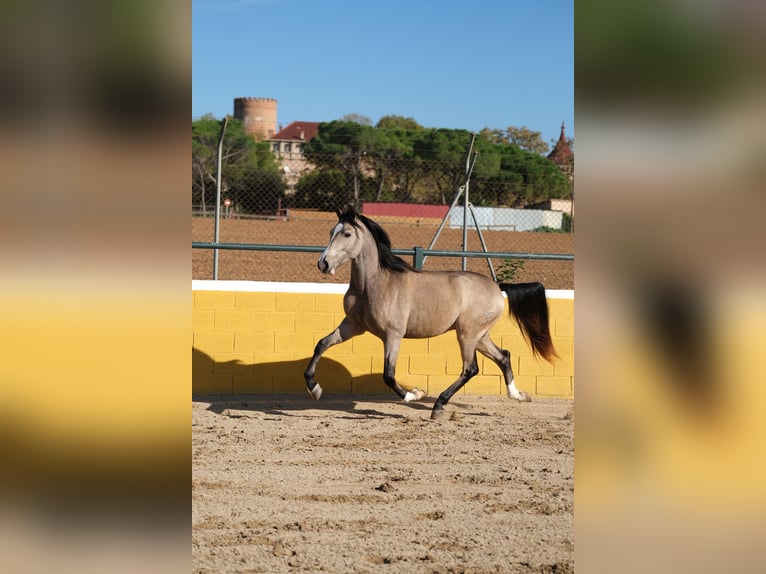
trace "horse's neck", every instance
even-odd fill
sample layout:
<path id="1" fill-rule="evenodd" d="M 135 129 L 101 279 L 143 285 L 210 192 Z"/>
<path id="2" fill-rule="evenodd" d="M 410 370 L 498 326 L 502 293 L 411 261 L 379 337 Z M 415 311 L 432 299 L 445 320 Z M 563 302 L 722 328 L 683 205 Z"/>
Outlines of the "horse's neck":
<path id="1" fill-rule="evenodd" d="M 370 292 L 381 286 L 381 276 L 384 272 L 380 267 L 377 247 L 372 239 L 369 237 L 360 253 L 352 262 L 350 285 L 359 293 Z"/>

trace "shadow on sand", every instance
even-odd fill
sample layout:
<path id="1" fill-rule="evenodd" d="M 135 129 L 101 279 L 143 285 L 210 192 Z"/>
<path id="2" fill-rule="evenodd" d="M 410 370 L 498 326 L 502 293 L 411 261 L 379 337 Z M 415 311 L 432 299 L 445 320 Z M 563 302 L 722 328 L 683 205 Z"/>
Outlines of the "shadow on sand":
<path id="1" fill-rule="evenodd" d="M 323 357 L 317 367 L 316 378 L 323 388 L 323 394 L 320 400 L 315 400 L 308 395 L 303 374 L 311 357 L 294 360 L 252 364 L 245 364 L 237 360 L 217 361 L 208 354 L 193 347 L 192 352 L 192 402 L 209 403 L 208 410 L 228 417 L 242 417 L 241 411 L 256 411 L 266 415 L 291 416 L 304 416 L 303 412 L 311 410 L 338 411 L 342 418 L 359 418 L 380 417 L 408 418 L 403 414 L 396 414 L 369 408 L 370 403 L 401 405 L 403 411 L 413 410 L 429 413 L 434 402 L 427 397 L 424 401 L 405 403 L 383 383 L 382 374 L 353 376 L 345 366 L 329 357 Z"/>

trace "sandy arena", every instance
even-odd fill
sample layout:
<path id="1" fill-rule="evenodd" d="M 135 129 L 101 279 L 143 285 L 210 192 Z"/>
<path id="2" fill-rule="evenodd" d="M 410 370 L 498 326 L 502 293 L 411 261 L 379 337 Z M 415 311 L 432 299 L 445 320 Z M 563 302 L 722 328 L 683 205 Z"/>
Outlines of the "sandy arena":
<path id="1" fill-rule="evenodd" d="M 481 397 L 457 394 L 447 407 L 450 416 L 440 421 L 428 420 L 434 396 L 417 403 L 403 403 L 390 396 L 327 396 L 316 402 L 305 396 L 194 396 L 192 411 L 192 555 L 194 572 L 468 573 L 543 572 L 574 572 L 574 410 L 572 400 L 537 398 L 533 403 L 516 403 L 505 397 Z"/>
<path id="2" fill-rule="evenodd" d="M 485 397 L 457 394 L 447 407 L 448 417 L 437 422 L 429 419 L 434 396 L 417 403 L 403 403 L 393 396 L 324 396 L 317 403 L 307 395 L 196 397 L 192 404 L 192 555 L 194 572 L 456 573 L 574 572 L 574 403 L 570 400 L 536 398 L 532 403 L 517 403 L 501 396 Z M 219 278 L 281 281 L 348 282 L 348 265 L 330 279 L 316 271 L 316 253 L 240 252 L 221 252 Z M 334 220 L 321 221 L 222 221 L 221 242 L 308 245 L 325 245 Z M 573 234 L 486 232 L 488 248 L 495 251 L 573 253 Z M 552 289 L 573 289 L 573 262 L 528 261 L 516 281 L 539 280 Z M 382 222 L 396 247 L 428 246 L 436 227 Z M 212 252 L 192 249 L 192 268 L 194 279 L 211 279 Z M 211 241 L 212 219 L 192 218 L 192 240 Z M 436 247 L 459 250 L 462 231 L 445 229 Z M 459 260 L 430 258 L 425 269 L 459 268 Z M 469 260 L 469 268 L 487 274 L 485 260 Z M 481 250 L 475 232 L 470 249 Z"/>

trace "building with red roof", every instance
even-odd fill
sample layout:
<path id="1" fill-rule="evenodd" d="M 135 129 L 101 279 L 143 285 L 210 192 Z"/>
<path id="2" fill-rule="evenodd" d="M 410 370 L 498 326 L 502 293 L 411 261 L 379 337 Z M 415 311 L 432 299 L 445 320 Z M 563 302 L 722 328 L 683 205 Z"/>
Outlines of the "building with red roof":
<path id="1" fill-rule="evenodd" d="M 317 135 L 319 127 L 319 122 L 296 121 L 281 129 L 268 139 L 272 147 L 272 151 L 280 157 L 286 159 L 303 159 L 303 152 L 304 144 L 312 139 Z"/>

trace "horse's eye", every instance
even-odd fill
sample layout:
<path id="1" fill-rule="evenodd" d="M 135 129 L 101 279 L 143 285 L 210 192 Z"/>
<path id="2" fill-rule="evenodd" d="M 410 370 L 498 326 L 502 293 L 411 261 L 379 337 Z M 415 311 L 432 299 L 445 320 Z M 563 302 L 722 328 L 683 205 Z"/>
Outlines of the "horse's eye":
<path id="1" fill-rule="evenodd" d="M 352 235 L 350 231 L 346 231 L 345 230 L 344 235 L 347 238 L 352 236 L 350 235 Z"/>

